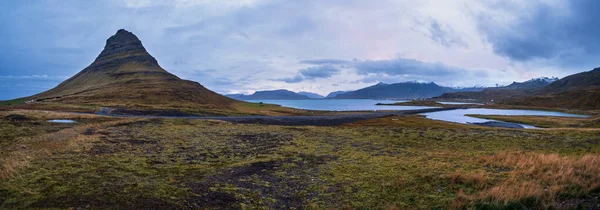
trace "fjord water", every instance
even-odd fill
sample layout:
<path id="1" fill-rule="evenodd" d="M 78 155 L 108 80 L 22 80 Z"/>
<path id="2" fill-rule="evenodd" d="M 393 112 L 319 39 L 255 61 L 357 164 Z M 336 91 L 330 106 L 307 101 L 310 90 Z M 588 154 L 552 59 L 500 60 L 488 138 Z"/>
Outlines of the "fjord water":
<path id="1" fill-rule="evenodd" d="M 437 107 L 419 106 L 380 106 L 375 104 L 379 103 L 383 103 L 406 102 L 406 101 L 377 100 L 370 99 L 310 99 L 306 100 L 248 100 L 248 102 L 273 104 L 277 104 L 282 106 L 299 109 L 313 110 L 328 111 L 363 111 L 386 110 L 412 110 L 432 108 L 436 108 Z"/>
<path id="2" fill-rule="evenodd" d="M 271 104 L 277 104 L 282 106 L 300 109 L 332 111 L 359 111 L 388 110 L 412 110 L 434 108 L 438 107 L 420 106 L 385 106 L 375 105 L 378 103 L 384 103 L 405 102 L 403 101 L 377 100 L 366 99 L 311 99 L 307 100 L 249 100 L 247 101 L 257 103 L 261 102 Z M 541 116 L 579 117 L 588 117 L 583 115 L 572 114 L 550 111 L 528 110 L 489 109 L 485 108 L 471 108 L 467 109 L 461 109 L 433 112 L 422 114 L 431 119 L 466 124 L 492 122 L 502 122 L 500 121 L 464 116 L 468 114 L 493 115 L 518 115 Z M 520 124 L 524 128 L 537 128 L 530 125 Z M 475 103 L 462 103 L 445 103 L 448 104 L 477 104 Z"/>
<path id="3" fill-rule="evenodd" d="M 428 113 L 422 114 L 430 119 L 446 121 L 465 124 L 470 123 L 482 123 L 486 122 L 497 121 L 495 120 L 484 119 L 466 116 L 464 116 L 468 114 L 489 115 L 509 115 L 544 116 L 574 117 L 588 117 L 584 115 L 571 114 L 558 112 L 549 111 L 529 110 L 513 110 L 497 109 L 475 108 L 471 108 L 469 109 L 461 109 L 442 111 Z M 522 125 L 526 128 L 531 128 L 534 126 Z"/>

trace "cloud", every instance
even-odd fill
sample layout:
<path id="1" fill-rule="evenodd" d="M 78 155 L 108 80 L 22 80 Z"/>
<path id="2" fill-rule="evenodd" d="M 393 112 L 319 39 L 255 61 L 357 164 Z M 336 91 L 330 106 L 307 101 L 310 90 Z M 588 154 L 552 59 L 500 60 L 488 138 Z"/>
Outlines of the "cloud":
<path id="1" fill-rule="evenodd" d="M 351 62 L 346 60 L 340 59 L 314 59 L 312 60 L 304 60 L 300 61 L 300 63 L 305 64 L 319 65 L 328 64 L 343 64 Z"/>
<path id="2" fill-rule="evenodd" d="M 279 78 L 281 79 L 274 79 L 274 81 L 282 81 L 288 83 L 298 83 L 304 81 L 304 77 L 301 75 L 297 75 L 293 77 Z"/>
<path id="3" fill-rule="evenodd" d="M 338 68 L 332 65 L 328 64 L 325 65 L 315 66 L 299 70 L 296 76 L 277 79 L 274 81 L 282 81 L 288 83 L 296 83 L 301 82 L 305 80 L 313 80 L 319 78 L 328 78 L 334 76 L 332 75 L 338 74 L 341 70 Z"/>
<path id="4" fill-rule="evenodd" d="M 299 71 L 299 74 L 306 78 L 310 79 L 319 78 L 326 78 L 331 77 L 331 76 L 340 72 L 340 69 L 331 65 L 321 65 L 323 66 L 308 67 L 310 68 L 303 69 Z"/>
<path id="5" fill-rule="evenodd" d="M 202 6 L 209 6 L 222 5 L 228 7 L 235 7 L 252 6 L 258 2 L 257 0 L 120 0 L 125 6 L 131 8 L 141 8 L 165 6 L 173 6 L 179 8 L 184 8 Z"/>
<path id="6" fill-rule="evenodd" d="M 453 47 L 455 46 L 466 47 L 466 44 L 459 36 L 455 35 L 454 31 L 450 28 L 444 27 L 437 21 L 431 21 L 429 28 L 430 35 L 432 40 L 446 47 Z"/>
<path id="7" fill-rule="evenodd" d="M 494 52 L 517 62 L 526 62 L 540 60 L 549 60 L 564 66 L 579 66 L 583 63 L 588 64 L 592 61 L 594 62 L 600 58 L 600 28 L 597 23 L 600 18 L 600 1 L 594 0 L 575 0 L 573 1 L 561 1 L 557 3 L 552 1 L 541 2 L 535 1 L 527 1 L 527 3 L 516 1 L 493 2 L 488 5 L 493 13 L 482 14 L 477 17 L 478 27 L 493 47 Z"/>
<path id="8" fill-rule="evenodd" d="M 45 75 L 51 76 L 73 75 L 91 63 L 104 46 L 105 40 L 122 27 L 134 32 L 164 69 L 183 78 L 196 81 L 210 89 L 222 92 L 254 90 L 270 87 L 277 89 L 304 90 L 323 94 L 340 89 L 358 89 L 373 81 L 399 82 L 409 80 L 441 81 L 451 85 L 466 83 L 492 84 L 504 81 L 519 81 L 540 76 L 566 76 L 554 73 L 563 67 L 550 62 L 541 67 L 521 64 L 542 58 L 550 61 L 557 58 L 564 63 L 592 59 L 600 47 L 593 45 L 563 50 L 578 43 L 594 41 L 588 38 L 572 35 L 577 31 L 592 31 L 593 27 L 574 28 L 585 15 L 573 12 L 577 5 L 592 1 L 547 4 L 550 12 L 528 12 L 540 10 L 544 4 L 527 1 L 515 1 L 511 4 L 498 0 L 497 6 L 473 0 L 439 1 L 382 0 L 378 1 L 346 0 L 125 0 L 68 1 L 39 0 L 35 1 L 1 1 L 0 12 L 0 75 Z M 42 83 L 42 78 L 24 78 L 0 78 L 15 93 L 22 90 L 7 81 L 29 81 L 33 84 Z M 530 19 L 541 19 L 547 23 L 531 23 Z M 61 81 L 56 79 L 48 82 L 45 87 Z M 537 37 L 536 42 L 529 42 L 529 36 Z M 557 22 L 560 27 L 552 26 L 546 22 Z M 540 24 L 541 29 L 527 29 Z"/>
<path id="9" fill-rule="evenodd" d="M 468 70 L 456 67 L 449 66 L 441 63 L 428 63 L 413 59 L 397 58 L 398 59 L 382 60 L 378 60 L 372 61 L 370 60 L 357 62 L 353 65 L 356 69 L 358 74 L 366 75 L 369 74 L 383 74 L 395 76 L 398 75 L 417 75 L 436 76 L 459 75 L 467 73 Z"/>
<path id="10" fill-rule="evenodd" d="M 462 68 L 448 65 L 438 62 L 425 62 L 414 59 L 402 58 L 378 60 L 358 60 L 339 62 L 341 64 L 330 64 L 318 65 L 299 70 L 295 76 L 291 77 L 285 77 L 273 80 L 293 84 L 310 81 L 314 81 L 319 78 L 340 79 L 337 75 L 343 75 L 344 80 L 336 80 L 344 85 L 352 84 L 356 85 L 365 84 L 370 84 L 378 82 L 393 83 L 412 81 L 435 82 L 439 84 L 450 86 L 469 86 L 485 84 L 490 84 L 492 76 L 501 76 L 506 74 L 506 72 L 486 69 L 474 69 Z M 330 86 L 337 88 L 340 84 Z M 332 62 L 318 62 L 314 63 L 332 63 Z M 330 60 L 337 61 L 337 59 L 327 59 Z"/>

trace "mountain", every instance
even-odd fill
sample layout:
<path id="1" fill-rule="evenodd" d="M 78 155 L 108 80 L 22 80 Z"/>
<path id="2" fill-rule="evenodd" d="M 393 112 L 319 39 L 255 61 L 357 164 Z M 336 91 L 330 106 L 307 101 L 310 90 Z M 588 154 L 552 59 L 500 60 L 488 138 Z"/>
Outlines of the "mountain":
<path id="1" fill-rule="evenodd" d="M 281 89 L 279 90 L 257 91 L 253 94 L 249 95 L 238 94 L 226 95 L 229 97 L 240 100 L 292 100 L 311 99 L 307 96 L 303 95 L 287 90 Z"/>
<path id="2" fill-rule="evenodd" d="M 550 78 L 546 77 L 542 77 L 540 78 L 536 78 L 523 82 L 514 82 L 509 85 L 502 87 L 498 87 L 494 89 L 531 89 L 544 87 L 558 80 L 558 78 L 554 77 Z"/>
<path id="3" fill-rule="evenodd" d="M 333 98 L 340 94 L 345 93 L 350 91 L 335 91 L 330 93 L 325 97 L 328 98 Z"/>
<path id="4" fill-rule="evenodd" d="M 72 77 L 61 83 L 55 88 L 27 98 L 39 102 L 58 102 L 62 103 L 120 107 L 147 109 L 179 109 L 198 113 L 211 112 L 221 112 L 218 110 L 233 110 L 232 104 L 236 101 L 218 94 L 204 87 L 196 82 L 181 79 L 160 67 L 156 59 L 149 54 L 136 35 L 121 28 L 106 41 L 105 47 L 95 60 L 87 67 Z"/>
<path id="5" fill-rule="evenodd" d="M 446 93 L 438 97 L 435 97 L 435 99 L 448 100 L 459 100 L 472 99 L 484 101 L 494 102 L 505 100 L 509 98 L 513 98 L 527 95 L 532 93 L 539 89 L 544 87 L 558 80 L 558 78 L 541 77 L 532 79 L 522 82 L 514 82 L 506 86 L 485 88 L 483 91 L 476 92 L 470 91 L 463 91 L 452 93 Z"/>
<path id="6" fill-rule="evenodd" d="M 544 94 L 545 93 L 554 93 L 575 90 L 583 89 L 600 87 L 600 68 L 596 68 L 592 70 L 571 75 L 564 78 L 556 81 L 542 89 L 540 93 Z"/>
<path id="7" fill-rule="evenodd" d="M 466 89 L 459 89 L 440 86 L 435 83 L 407 82 L 402 83 L 397 83 L 391 84 L 379 83 L 375 85 L 354 91 L 350 91 L 345 93 L 339 94 L 333 98 L 340 99 L 374 99 L 397 98 L 428 98 L 438 96 L 450 92 L 456 92 L 460 90 L 468 90 Z M 481 89 L 474 88 L 473 91 Z"/>
<path id="8" fill-rule="evenodd" d="M 596 68 L 592 70 L 572 75 L 566 77 L 556 81 L 544 87 L 523 96 L 510 98 L 501 102 L 504 104 L 559 108 L 575 109 L 594 110 L 600 110 L 600 68 Z"/>
<path id="9" fill-rule="evenodd" d="M 324 98 L 325 97 L 321 95 L 316 93 L 302 91 L 300 92 L 296 92 L 299 94 L 304 95 L 310 98 L 316 99 L 320 98 Z"/>

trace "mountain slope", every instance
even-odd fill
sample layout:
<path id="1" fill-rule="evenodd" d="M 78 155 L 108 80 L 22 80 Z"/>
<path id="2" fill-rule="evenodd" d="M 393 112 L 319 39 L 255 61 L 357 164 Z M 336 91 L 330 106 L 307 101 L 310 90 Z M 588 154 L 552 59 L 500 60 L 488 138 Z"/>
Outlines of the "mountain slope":
<path id="1" fill-rule="evenodd" d="M 109 106 L 121 106 L 131 108 L 139 108 L 176 109 L 183 108 L 202 112 L 206 110 L 229 110 L 234 109 L 230 106 L 235 100 L 222 96 L 204 87 L 196 82 L 181 79 L 160 67 L 156 59 L 148 53 L 138 38 L 131 32 L 121 29 L 107 40 L 104 48 L 94 62 L 77 74 L 50 90 L 27 98 L 39 102 L 55 102 Z"/>
<path id="2" fill-rule="evenodd" d="M 554 77 L 550 78 L 546 77 L 542 77 L 540 78 L 536 78 L 523 82 L 514 82 L 509 85 L 501 87 L 491 88 L 492 89 L 532 89 L 544 87 L 558 80 L 558 78 Z"/>
<path id="3" fill-rule="evenodd" d="M 371 99 L 394 98 L 428 98 L 438 96 L 448 92 L 456 92 L 460 90 L 458 89 L 440 86 L 435 83 L 403 82 L 405 83 L 397 83 L 391 84 L 379 83 L 375 85 L 357 90 L 339 94 L 333 98 L 342 99 Z M 469 89 L 474 91 L 479 89 Z"/>
<path id="4" fill-rule="evenodd" d="M 257 91 L 254 94 L 248 95 L 235 94 L 227 95 L 229 97 L 240 100 L 292 100 L 311 99 L 307 96 L 303 95 L 287 90 L 281 89 L 279 90 Z"/>
<path id="5" fill-rule="evenodd" d="M 600 87 L 600 68 L 596 68 L 592 70 L 571 75 L 552 83 L 544 88 L 538 93 L 543 94 L 554 93 L 561 92 L 571 90 L 575 90 L 585 88 L 596 87 Z"/>
<path id="6" fill-rule="evenodd" d="M 596 68 L 592 70 L 572 75 L 565 77 L 529 94 L 526 95 L 505 100 L 501 103 L 512 105 L 521 105 L 542 107 L 563 108 L 571 109 L 600 110 L 600 68 Z"/>
<path id="7" fill-rule="evenodd" d="M 350 91 L 335 91 L 330 93 L 325 97 L 328 98 L 333 98 L 340 94 L 342 94 Z"/>
<path id="8" fill-rule="evenodd" d="M 310 92 L 300 91 L 302 92 L 296 92 L 299 94 L 304 95 L 310 98 L 311 98 L 315 99 L 322 98 L 326 97 L 319 94 Z"/>
<path id="9" fill-rule="evenodd" d="M 485 101 L 496 101 L 523 96 L 533 93 L 534 91 L 546 86 L 557 80 L 557 78 L 551 78 L 544 77 L 532 79 L 524 82 L 514 82 L 509 85 L 501 87 L 494 87 L 486 88 L 482 91 L 478 92 L 464 92 L 446 93 L 438 97 L 435 97 L 435 99 L 451 100 L 456 100 L 473 99 Z"/>

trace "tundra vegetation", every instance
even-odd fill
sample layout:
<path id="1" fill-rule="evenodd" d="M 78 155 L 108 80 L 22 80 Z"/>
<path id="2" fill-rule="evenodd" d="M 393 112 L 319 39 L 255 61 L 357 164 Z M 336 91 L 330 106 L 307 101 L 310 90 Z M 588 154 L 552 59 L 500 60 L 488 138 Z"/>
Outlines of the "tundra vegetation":
<path id="1" fill-rule="evenodd" d="M 32 208 L 55 209 L 78 208 L 109 209 L 142 209 L 146 208 L 177 209 L 197 208 L 214 209 L 496 209 L 594 208 L 600 201 L 600 132 L 594 117 L 584 122 L 563 120 L 548 126 L 554 128 L 533 130 L 492 128 L 435 121 L 418 116 L 388 117 L 336 126 L 288 126 L 241 124 L 210 120 L 186 119 L 154 119 L 107 117 L 46 111 L 0 110 L 0 208 L 9 209 Z M 49 119 L 72 119 L 78 122 L 73 124 L 49 123 Z M 513 117 L 520 122 L 527 120 L 543 123 L 539 118 Z"/>

